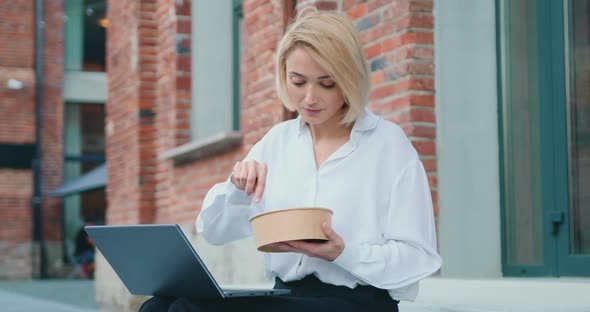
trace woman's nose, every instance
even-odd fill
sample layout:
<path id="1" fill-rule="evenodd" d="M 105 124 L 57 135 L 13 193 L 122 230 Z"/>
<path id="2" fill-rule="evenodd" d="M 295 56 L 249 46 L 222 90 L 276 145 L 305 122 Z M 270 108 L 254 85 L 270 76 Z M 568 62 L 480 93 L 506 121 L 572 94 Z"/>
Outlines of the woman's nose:
<path id="1" fill-rule="evenodd" d="M 308 85 L 305 91 L 305 95 L 304 102 L 306 105 L 313 105 L 317 102 L 314 88 L 311 84 L 309 85 Z"/>

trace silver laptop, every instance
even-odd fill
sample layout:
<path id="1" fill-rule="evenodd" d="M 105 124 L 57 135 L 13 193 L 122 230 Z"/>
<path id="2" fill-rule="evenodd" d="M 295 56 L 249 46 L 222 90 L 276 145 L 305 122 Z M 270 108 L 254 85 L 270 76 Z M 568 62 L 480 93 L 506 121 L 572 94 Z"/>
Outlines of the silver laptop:
<path id="1" fill-rule="evenodd" d="M 289 294 L 290 290 L 286 289 L 238 289 L 232 290 L 222 289 L 213 277 L 178 225 L 174 224 L 148 224 L 144 225 L 122 225 L 86 226 L 85 230 L 127 288 L 133 295 L 143 295 L 200 298 L 223 298 L 257 296 L 268 296 Z"/>

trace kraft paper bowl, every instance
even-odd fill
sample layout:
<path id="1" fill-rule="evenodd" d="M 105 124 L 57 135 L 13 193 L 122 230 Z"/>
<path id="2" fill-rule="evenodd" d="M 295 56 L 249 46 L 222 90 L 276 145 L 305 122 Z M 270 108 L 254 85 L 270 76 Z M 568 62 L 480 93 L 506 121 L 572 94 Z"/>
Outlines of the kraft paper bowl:
<path id="1" fill-rule="evenodd" d="M 264 252 L 281 252 L 267 245 L 274 243 L 293 240 L 305 240 L 321 242 L 328 240 L 320 226 L 325 222 L 331 223 L 332 216 L 333 212 L 326 208 L 310 207 L 308 208 L 293 208 L 269 211 L 260 213 L 253 216 L 250 219 L 254 232 L 257 249 Z"/>

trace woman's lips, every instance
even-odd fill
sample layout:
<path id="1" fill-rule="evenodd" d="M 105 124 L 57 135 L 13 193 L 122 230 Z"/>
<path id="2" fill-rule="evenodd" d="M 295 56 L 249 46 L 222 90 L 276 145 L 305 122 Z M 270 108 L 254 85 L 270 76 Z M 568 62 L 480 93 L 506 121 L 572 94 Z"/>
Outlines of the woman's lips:
<path id="1" fill-rule="evenodd" d="M 320 113 L 321 111 L 321 109 L 304 109 L 305 112 L 310 115 L 315 115 Z"/>

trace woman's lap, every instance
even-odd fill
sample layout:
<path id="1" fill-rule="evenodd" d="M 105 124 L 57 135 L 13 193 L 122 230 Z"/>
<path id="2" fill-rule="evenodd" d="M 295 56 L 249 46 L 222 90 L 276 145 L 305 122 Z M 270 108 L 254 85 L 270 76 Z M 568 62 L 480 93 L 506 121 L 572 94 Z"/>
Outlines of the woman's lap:
<path id="1" fill-rule="evenodd" d="M 156 311 L 185 312 L 206 312 L 213 311 L 217 312 L 234 311 L 256 311 L 260 312 L 271 311 L 298 312 L 306 312 L 325 311 L 328 309 L 334 309 L 340 312 L 352 311 L 380 311 L 364 305 L 344 298 L 334 297 L 312 297 L 290 296 L 275 296 L 273 297 L 252 297 L 234 298 L 210 300 L 192 300 L 185 298 L 164 298 L 154 297 L 145 302 L 140 311 L 149 312 Z M 390 309 L 381 311 L 393 312 L 396 310 Z"/>
<path id="2" fill-rule="evenodd" d="M 290 282 L 284 282 L 277 278 L 275 282 L 275 288 L 290 289 L 291 293 L 287 295 L 257 297 L 235 297 L 224 299 L 196 299 L 161 297 L 153 297 L 144 303 L 140 311 L 147 312 L 159 311 L 188 312 L 204 312 L 213 311 L 217 312 L 232 311 L 263 311 L 307 312 L 324 311 L 331 309 L 344 312 L 348 311 L 397 312 L 397 302 L 393 300 L 385 290 L 372 287 L 359 285 L 353 289 L 343 286 L 337 286 L 323 283 L 314 276 L 310 275 L 298 281 Z"/>

